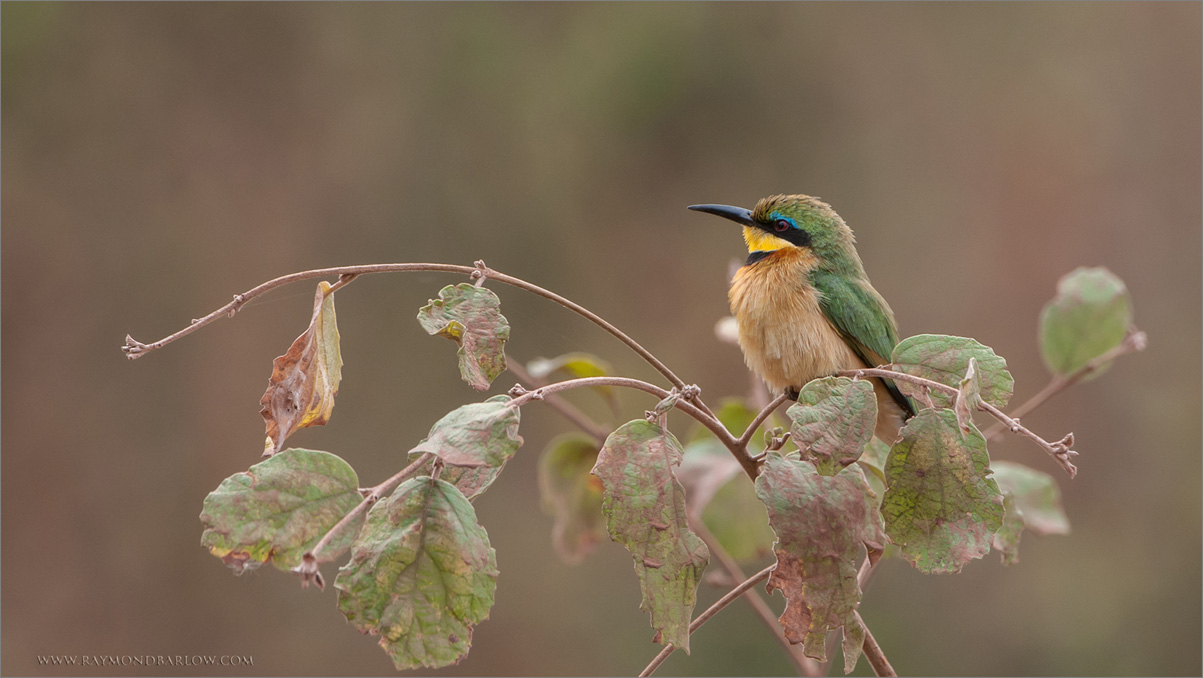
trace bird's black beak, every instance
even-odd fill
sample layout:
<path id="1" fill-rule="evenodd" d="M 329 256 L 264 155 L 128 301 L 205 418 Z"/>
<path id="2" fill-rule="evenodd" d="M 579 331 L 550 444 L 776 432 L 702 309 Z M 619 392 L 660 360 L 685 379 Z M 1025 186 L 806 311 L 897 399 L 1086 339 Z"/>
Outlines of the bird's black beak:
<path id="1" fill-rule="evenodd" d="M 752 212 L 747 209 L 733 206 L 714 204 L 701 204 L 689 206 L 688 209 L 716 215 L 728 219 L 745 226 L 757 227 L 758 225 L 752 218 Z"/>

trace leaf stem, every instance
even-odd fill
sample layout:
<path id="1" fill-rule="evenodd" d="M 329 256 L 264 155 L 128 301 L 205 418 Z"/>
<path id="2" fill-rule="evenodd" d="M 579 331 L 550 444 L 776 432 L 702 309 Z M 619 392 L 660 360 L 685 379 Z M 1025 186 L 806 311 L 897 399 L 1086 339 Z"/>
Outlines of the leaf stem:
<path id="1" fill-rule="evenodd" d="M 429 453 L 425 453 L 396 474 L 367 491 L 363 500 L 328 531 L 308 553 L 314 557 L 318 562 L 327 562 L 333 559 L 337 554 L 328 558 L 323 558 L 319 556 L 335 538 L 382 497 L 420 469 L 433 455 Z"/>
<path id="2" fill-rule="evenodd" d="M 1076 476 L 1077 468 L 1069 459 L 1079 453 L 1072 450 L 1073 434 L 1068 434 L 1057 442 L 1051 443 L 1025 427 L 989 403 L 982 401 L 978 409 L 988 412 L 1012 432 L 1021 434 L 1033 440 L 1054 458 L 1072 478 Z M 897 381 L 905 381 L 943 392 L 955 397 L 958 392 L 957 388 L 935 381 L 901 372 L 883 368 L 865 368 L 839 372 L 838 375 L 858 378 L 871 377 L 888 378 Z"/>
<path id="3" fill-rule="evenodd" d="M 514 398 L 510 404 L 519 407 L 533 400 L 540 400 L 557 392 L 574 388 L 597 386 L 609 386 L 631 388 L 643 391 L 663 399 L 670 396 L 671 392 L 653 384 L 636 379 L 621 377 L 584 377 L 552 383 L 527 392 Z M 748 455 L 746 447 L 740 444 L 715 416 L 702 409 L 682 396 L 673 405 L 698 421 L 713 433 L 734 455 L 751 479 L 755 479 L 759 472 L 758 463 Z"/>
<path id="4" fill-rule="evenodd" d="M 768 578 L 775 565 L 770 565 L 734 588 L 691 622 L 689 629 L 691 634 L 716 614 L 755 585 Z M 639 675 L 642 678 L 649 676 L 677 649 L 670 643 L 664 647 Z"/>

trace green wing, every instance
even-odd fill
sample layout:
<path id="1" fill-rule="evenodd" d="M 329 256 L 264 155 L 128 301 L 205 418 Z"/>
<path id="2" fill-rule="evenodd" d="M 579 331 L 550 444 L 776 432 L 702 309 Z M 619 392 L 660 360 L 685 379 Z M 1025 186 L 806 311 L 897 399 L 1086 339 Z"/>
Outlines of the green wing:
<path id="1" fill-rule="evenodd" d="M 810 283 L 820 294 L 820 306 L 825 317 L 829 320 L 852 350 L 869 366 L 877 366 L 889 362 L 889 358 L 898 341 L 897 332 L 892 316 L 882 298 L 865 283 L 816 269 L 810 273 Z M 915 407 L 898 389 L 892 380 L 883 380 L 884 384 L 895 401 L 910 415 L 915 415 Z"/>

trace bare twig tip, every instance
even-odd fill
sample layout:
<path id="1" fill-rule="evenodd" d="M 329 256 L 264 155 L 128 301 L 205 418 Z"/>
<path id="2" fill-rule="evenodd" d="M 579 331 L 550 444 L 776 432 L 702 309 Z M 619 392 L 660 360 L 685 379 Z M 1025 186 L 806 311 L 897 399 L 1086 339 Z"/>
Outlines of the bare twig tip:
<path id="1" fill-rule="evenodd" d="M 131 360 L 136 359 L 146 352 L 152 349 L 151 347 L 136 340 L 127 334 L 125 338 L 125 344 L 120 349 L 125 353 L 127 358 Z"/>

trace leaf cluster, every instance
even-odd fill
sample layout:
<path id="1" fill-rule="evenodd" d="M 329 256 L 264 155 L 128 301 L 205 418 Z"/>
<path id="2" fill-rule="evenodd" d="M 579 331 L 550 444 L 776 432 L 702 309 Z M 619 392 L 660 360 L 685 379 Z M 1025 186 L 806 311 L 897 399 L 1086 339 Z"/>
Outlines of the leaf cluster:
<path id="1" fill-rule="evenodd" d="M 806 385 L 781 420 L 775 412 L 781 398 L 760 412 L 733 398 L 711 413 L 692 388 L 676 382 L 671 390 L 610 375 L 610 365 L 585 353 L 532 361 L 526 369 L 534 387 L 551 375 L 568 375 L 567 380 L 459 406 L 433 424 L 428 435 L 409 450 L 409 466 L 375 487 L 362 489 L 351 465 L 332 453 L 283 446 L 298 429 L 329 421 L 341 376 L 340 342 L 334 309 L 334 285 L 318 285 L 309 326 L 274 364 L 263 404 L 268 459 L 228 478 L 204 500 L 202 545 L 238 572 L 268 563 L 323 586 L 320 565 L 350 553 L 334 580 L 339 609 L 356 629 L 376 637 L 398 669 L 435 668 L 458 662 L 467 654 L 474 628 L 490 615 L 498 575 L 496 555 L 471 503 L 494 483 L 521 445 L 521 409 L 542 400 L 581 421 L 554 398 L 557 391 L 592 385 L 617 413 L 617 387 L 634 386 L 662 397 L 653 409 L 600 438 L 595 424 L 549 442 L 539 462 L 538 483 L 556 551 L 568 564 L 582 561 L 606 535 L 629 550 L 657 642 L 688 652 L 693 616 L 698 587 L 714 554 L 733 577 L 738 563 L 774 556 L 767 589 L 784 593 L 783 636 L 817 661 L 827 661 L 827 634 L 842 629 L 845 671 L 851 671 L 871 635 L 859 615 L 864 572 L 893 550 L 923 573 L 953 573 L 995 548 L 1007 564 L 1017 562 L 1020 533 L 1063 534 L 1070 528 L 1051 475 L 1016 463 L 992 462 L 976 417 L 985 412 L 1023 428 L 1001 413 L 1015 388 L 1005 360 L 974 339 L 926 334 L 901 340 L 881 369 L 817 379 Z M 1040 321 L 1040 346 L 1057 388 L 1096 375 L 1121 353 L 1143 347 L 1143 336 L 1131 330 L 1131 306 L 1122 283 L 1105 269 L 1080 269 L 1063 278 Z M 508 367 L 505 346 L 511 331 L 496 294 L 482 285 L 488 276 L 502 277 L 477 263 L 478 282 L 447 286 L 417 314 L 427 332 L 456 341 L 460 375 L 471 386 L 484 391 Z M 877 404 L 872 378 L 891 378 L 918 409 L 893 442 L 874 439 Z M 667 428 L 668 411 L 679 408 L 703 424 L 682 442 Z M 876 670 L 885 658 L 870 656 Z"/>

